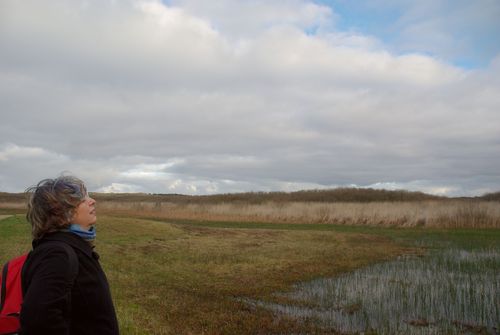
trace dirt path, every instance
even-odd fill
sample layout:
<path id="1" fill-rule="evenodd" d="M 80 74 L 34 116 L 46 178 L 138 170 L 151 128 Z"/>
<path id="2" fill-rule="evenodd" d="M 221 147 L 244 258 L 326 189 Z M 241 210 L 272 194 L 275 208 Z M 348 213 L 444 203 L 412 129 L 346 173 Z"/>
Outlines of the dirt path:
<path id="1" fill-rule="evenodd" d="M 0 221 L 7 218 L 13 216 L 11 215 L 0 215 Z"/>

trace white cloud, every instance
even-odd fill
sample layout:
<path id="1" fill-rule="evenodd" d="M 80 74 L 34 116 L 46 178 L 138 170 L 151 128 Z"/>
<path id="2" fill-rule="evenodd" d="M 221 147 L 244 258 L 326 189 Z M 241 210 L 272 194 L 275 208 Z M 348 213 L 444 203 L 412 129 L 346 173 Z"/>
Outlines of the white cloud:
<path id="1" fill-rule="evenodd" d="M 144 189 L 140 186 L 136 185 L 132 185 L 120 183 L 111 183 L 110 185 L 104 186 L 97 189 L 96 192 L 113 193 L 139 193 L 144 191 Z"/>
<path id="2" fill-rule="evenodd" d="M 331 25 L 335 15 L 330 7 L 316 4 L 310 1 L 298 0 L 272 1 L 256 0 L 242 1 L 220 0 L 216 3 L 197 0 L 173 0 L 172 5 L 181 7 L 196 17 L 201 17 L 212 23 L 212 26 L 231 40 L 242 40 L 251 39 L 265 31 L 273 27 L 293 26 L 302 29 L 315 29 Z"/>
<path id="3" fill-rule="evenodd" d="M 156 180 L 165 178 L 169 178 L 170 174 L 166 171 L 171 168 L 177 164 L 182 164 L 184 160 L 180 159 L 173 159 L 166 163 L 154 164 L 146 164 L 142 163 L 135 166 L 125 171 L 120 172 L 118 176 L 127 179 L 134 179 L 143 180 L 147 179 L 152 180 Z"/>
<path id="4" fill-rule="evenodd" d="M 47 151 L 41 148 L 33 147 L 23 147 L 12 143 L 4 144 L 2 149 L 0 149 L 0 161 L 6 162 L 10 160 L 23 159 L 37 157 L 47 156 L 51 154 Z"/>

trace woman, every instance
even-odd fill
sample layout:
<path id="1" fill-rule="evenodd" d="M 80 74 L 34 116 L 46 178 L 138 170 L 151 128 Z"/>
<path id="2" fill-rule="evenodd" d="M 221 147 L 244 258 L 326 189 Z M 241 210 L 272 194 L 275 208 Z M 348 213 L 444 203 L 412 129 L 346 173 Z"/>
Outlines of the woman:
<path id="1" fill-rule="evenodd" d="M 89 334 L 96 335 L 119 334 L 117 319 L 106 277 L 98 261 L 99 257 L 93 250 L 94 245 L 96 216 L 95 200 L 89 197 L 83 182 L 73 176 L 62 176 L 55 179 L 46 179 L 29 189 L 30 197 L 28 205 L 27 219 L 32 224 L 33 248 L 23 269 L 23 287 L 24 299 L 21 312 L 21 334 L 27 335 L 40 334 L 72 334 Z"/>

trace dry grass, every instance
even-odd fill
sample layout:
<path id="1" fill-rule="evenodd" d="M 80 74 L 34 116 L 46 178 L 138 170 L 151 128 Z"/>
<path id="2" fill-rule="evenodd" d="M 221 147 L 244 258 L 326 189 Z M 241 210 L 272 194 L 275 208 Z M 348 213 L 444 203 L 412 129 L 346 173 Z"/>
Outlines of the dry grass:
<path id="1" fill-rule="evenodd" d="M 262 222 L 283 223 L 321 223 L 332 224 L 411 227 L 470 228 L 500 228 L 500 202 L 473 200 L 433 200 L 431 201 L 396 202 L 342 203 L 287 202 L 281 203 L 271 202 L 260 204 L 237 203 L 191 204 L 164 202 L 146 202 L 103 201 L 98 204 L 99 211 L 124 214 L 175 219 L 218 221 Z"/>
<path id="2" fill-rule="evenodd" d="M 0 209 L 18 209 L 22 210 L 26 209 L 26 203 L 24 200 L 21 200 L 17 201 L 0 201 Z"/>
<path id="3" fill-rule="evenodd" d="M 425 200 L 428 195 L 413 192 L 346 189 L 326 190 L 328 191 L 306 191 L 287 193 L 250 193 L 204 196 L 129 194 L 96 194 L 98 209 L 101 213 L 120 214 L 142 217 L 153 217 L 169 219 L 220 221 L 286 223 L 320 223 L 327 224 L 412 227 L 466 228 L 500 228 L 500 201 L 494 200 L 497 194 L 487 195 L 482 198 L 433 198 Z M 25 194 L 14 194 L 0 193 L 0 214 L 10 214 L 25 209 Z M 342 201 L 338 199 L 352 199 L 349 201 Z M 292 199 L 303 199 L 296 202 Z"/>

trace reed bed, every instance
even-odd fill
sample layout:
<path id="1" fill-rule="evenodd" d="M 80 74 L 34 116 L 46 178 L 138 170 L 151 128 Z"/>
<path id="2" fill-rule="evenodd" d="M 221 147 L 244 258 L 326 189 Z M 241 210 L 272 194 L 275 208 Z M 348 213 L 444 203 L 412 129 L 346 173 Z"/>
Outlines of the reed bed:
<path id="1" fill-rule="evenodd" d="M 484 200 L 479 198 L 387 201 L 330 201 L 273 201 L 257 202 L 257 196 L 243 200 L 236 198 L 229 201 L 222 194 L 215 203 L 212 198 L 200 198 L 184 196 L 169 196 L 144 195 L 140 196 L 122 195 L 100 195 L 96 197 L 98 201 L 98 209 L 101 213 L 120 214 L 133 216 L 188 220 L 286 223 L 334 224 L 343 225 L 358 225 L 392 227 L 476 228 L 500 228 L 500 201 Z M 22 199 L 22 193 L 0 197 L 0 209 L 18 211 L 26 208 L 26 201 Z M 271 196 L 266 194 L 263 199 Z"/>
<path id="2" fill-rule="evenodd" d="M 491 201 L 469 200 L 433 200 L 431 201 L 351 203 L 345 202 L 332 203 L 312 202 L 270 202 L 259 204 L 222 202 L 212 204 L 208 203 L 202 204 L 162 202 L 147 202 L 101 201 L 98 205 L 98 209 L 107 212 L 174 219 L 218 221 L 261 222 L 284 223 L 314 223 L 350 225 L 413 227 L 466 228 L 500 228 L 500 203 Z"/>

